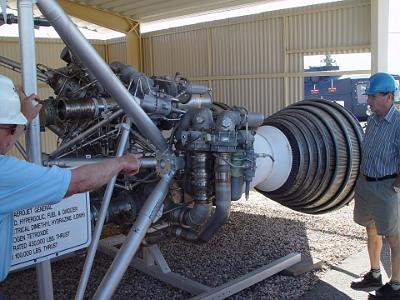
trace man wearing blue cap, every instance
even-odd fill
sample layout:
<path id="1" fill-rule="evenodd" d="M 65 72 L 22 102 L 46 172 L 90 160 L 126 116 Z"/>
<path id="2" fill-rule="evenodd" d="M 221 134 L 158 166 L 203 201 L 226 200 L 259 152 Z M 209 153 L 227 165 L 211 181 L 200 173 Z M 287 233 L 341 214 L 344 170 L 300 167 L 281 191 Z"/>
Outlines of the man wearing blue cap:
<path id="1" fill-rule="evenodd" d="M 378 288 L 374 294 L 370 294 L 370 298 L 377 299 L 400 299 L 400 113 L 393 104 L 394 94 L 396 90 L 396 82 L 392 75 L 385 73 L 377 73 L 369 78 L 370 85 L 366 92 L 368 96 L 368 101 L 372 114 L 369 118 L 364 139 L 362 145 L 361 173 L 357 181 L 355 193 L 354 219 L 356 223 L 366 227 L 368 252 L 372 269 L 350 284 L 353 289 Z M 392 274 L 390 281 L 382 286 L 382 277 L 380 271 L 380 257 L 382 246 L 382 235 L 386 238 L 390 245 Z"/>
<path id="2" fill-rule="evenodd" d="M 13 157 L 5 155 L 14 144 L 23 130 L 24 126 L 35 118 L 41 108 L 41 104 L 33 105 L 34 95 L 27 97 L 23 94 L 20 99 L 11 80 L 5 76 L 0 75 L 0 282 L 6 278 L 10 267 L 11 261 L 13 234 L 13 211 L 40 205 L 57 203 L 65 197 L 78 193 L 93 190 L 105 184 L 122 170 L 129 175 L 137 174 L 140 166 L 140 155 L 128 153 L 121 157 L 114 158 L 104 162 L 83 166 L 72 170 L 55 167 L 48 168 L 17 159 Z"/>

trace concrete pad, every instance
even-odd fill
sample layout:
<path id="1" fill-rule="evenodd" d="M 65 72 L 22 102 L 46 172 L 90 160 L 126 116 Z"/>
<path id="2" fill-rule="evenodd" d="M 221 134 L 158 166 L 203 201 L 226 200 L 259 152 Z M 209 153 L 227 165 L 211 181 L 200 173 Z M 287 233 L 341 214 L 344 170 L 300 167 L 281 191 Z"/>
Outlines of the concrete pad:
<path id="1" fill-rule="evenodd" d="M 302 274 L 315 270 L 319 270 L 323 267 L 323 263 L 322 261 L 318 259 L 314 259 L 310 256 L 306 256 L 302 254 L 300 262 L 284 270 L 279 273 L 280 275 L 289 276 L 299 276 Z"/>
<path id="2" fill-rule="evenodd" d="M 369 270 L 370 268 L 367 249 L 349 257 L 343 261 L 339 266 L 332 266 L 332 269 L 327 272 L 312 290 L 300 297 L 299 300 L 314 300 L 318 299 L 331 300 L 343 300 L 347 299 L 366 300 L 368 299 L 368 292 L 374 290 L 359 291 L 353 290 L 350 286 L 351 281 L 358 277 L 362 273 Z M 387 270 L 390 270 L 390 251 L 387 242 L 385 242 L 382 252 L 381 259 L 381 270 L 384 284 L 388 279 Z"/>

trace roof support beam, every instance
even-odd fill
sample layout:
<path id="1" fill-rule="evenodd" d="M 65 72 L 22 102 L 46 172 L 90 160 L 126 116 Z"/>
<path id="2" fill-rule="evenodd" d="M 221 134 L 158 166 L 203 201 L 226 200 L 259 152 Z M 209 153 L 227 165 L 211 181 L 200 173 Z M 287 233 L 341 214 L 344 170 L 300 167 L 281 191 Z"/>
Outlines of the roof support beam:
<path id="1" fill-rule="evenodd" d="M 139 28 L 139 23 L 129 18 L 116 14 L 98 9 L 90 6 L 84 5 L 66 0 L 56 0 L 67 14 L 88 22 L 120 32 L 125 33 L 127 40 L 127 63 L 134 66 L 141 71 L 141 56 L 140 52 L 141 38 Z"/>
<path id="2" fill-rule="evenodd" d="M 388 19 L 389 13 L 389 0 L 372 0 L 371 3 L 371 67 L 372 73 L 381 72 L 388 72 L 388 57 L 389 23 Z"/>
<path id="3" fill-rule="evenodd" d="M 111 29 L 123 33 L 127 33 L 138 23 L 128 18 L 117 14 L 116 14 L 98 9 L 90 6 L 84 5 L 66 0 L 56 0 L 67 14 L 78 18 L 91 23 Z"/>
<path id="4" fill-rule="evenodd" d="M 138 70 L 142 71 L 142 63 L 141 56 L 142 58 L 141 49 L 141 39 L 139 27 L 139 24 L 138 24 L 130 30 L 126 35 L 126 38 L 127 64 L 135 66 Z"/>

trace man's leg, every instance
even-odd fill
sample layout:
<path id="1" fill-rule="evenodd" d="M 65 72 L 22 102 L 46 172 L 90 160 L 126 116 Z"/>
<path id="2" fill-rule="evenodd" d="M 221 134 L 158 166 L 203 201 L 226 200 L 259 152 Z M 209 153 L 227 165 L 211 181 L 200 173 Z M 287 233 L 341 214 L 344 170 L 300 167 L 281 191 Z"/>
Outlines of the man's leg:
<path id="1" fill-rule="evenodd" d="M 351 286 L 353 289 L 376 288 L 382 286 L 382 276 L 380 272 L 380 255 L 382 247 L 382 237 L 378 235 L 374 222 L 366 226 L 367 234 L 367 245 L 370 262 L 371 270 L 360 277 L 352 281 Z"/>
<path id="2" fill-rule="evenodd" d="M 371 269 L 375 270 L 379 270 L 380 268 L 380 258 L 382 246 L 382 238 L 381 236 L 377 234 L 375 223 L 371 223 L 366 226 L 367 234 L 367 243 L 368 251 L 371 267 Z"/>
<path id="3" fill-rule="evenodd" d="M 389 243 L 391 251 L 391 262 L 392 272 L 391 281 L 395 282 L 400 283 L 400 235 L 395 235 L 393 236 L 386 236 L 387 239 Z"/>
<path id="4" fill-rule="evenodd" d="M 370 293 L 369 299 L 381 299 L 400 300 L 400 235 L 393 235 L 391 236 L 386 236 L 390 246 L 391 252 L 391 257 L 392 275 L 390 281 L 380 288 L 373 293 Z"/>

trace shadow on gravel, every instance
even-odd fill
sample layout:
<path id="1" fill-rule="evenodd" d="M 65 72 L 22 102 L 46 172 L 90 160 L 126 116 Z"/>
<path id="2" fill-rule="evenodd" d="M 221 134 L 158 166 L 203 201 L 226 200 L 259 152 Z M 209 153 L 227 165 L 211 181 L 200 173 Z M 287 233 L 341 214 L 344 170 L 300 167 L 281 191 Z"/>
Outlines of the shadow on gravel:
<path id="1" fill-rule="evenodd" d="M 231 213 L 230 219 L 208 244 L 193 244 L 178 240 L 171 240 L 161 243 L 160 248 L 172 270 L 177 273 L 212 287 L 216 287 L 286 255 L 292 252 L 298 252 L 309 257 L 310 251 L 304 223 L 299 221 L 283 218 L 269 217 L 262 215 L 246 213 L 240 211 Z M 318 278 L 310 271 L 297 277 L 275 275 L 229 298 L 231 299 L 296 299 L 315 284 Z M 190 297 L 188 293 L 181 291 L 141 273 L 130 267 L 112 299 L 186 299 Z M 54 294 L 56 299 L 70 299 L 74 298 L 85 259 L 81 255 L 52 263 Z M 4 295 L 6 299 L 38 299 L 36 280 L 34 268 L 14 273 L 9 275 L 6 281 L 0 284 L 0 290 Z M 92 271 L 86 295 L 91 298 L 111 263 L 111 259 L 101 254 L 97 254 L 94 267 Z"/>
<path id="2" fill-rule="evenodd" d="M 303 296 L 298 299 L 301 300 L 314 300 L 318 299 L 331 300 L 351 300 L 352 298 L 345 294 L 339 291 L 334 287 L 327 283 L 322 281 L 318 284 L 318 288 L 315 289 Z"/>

